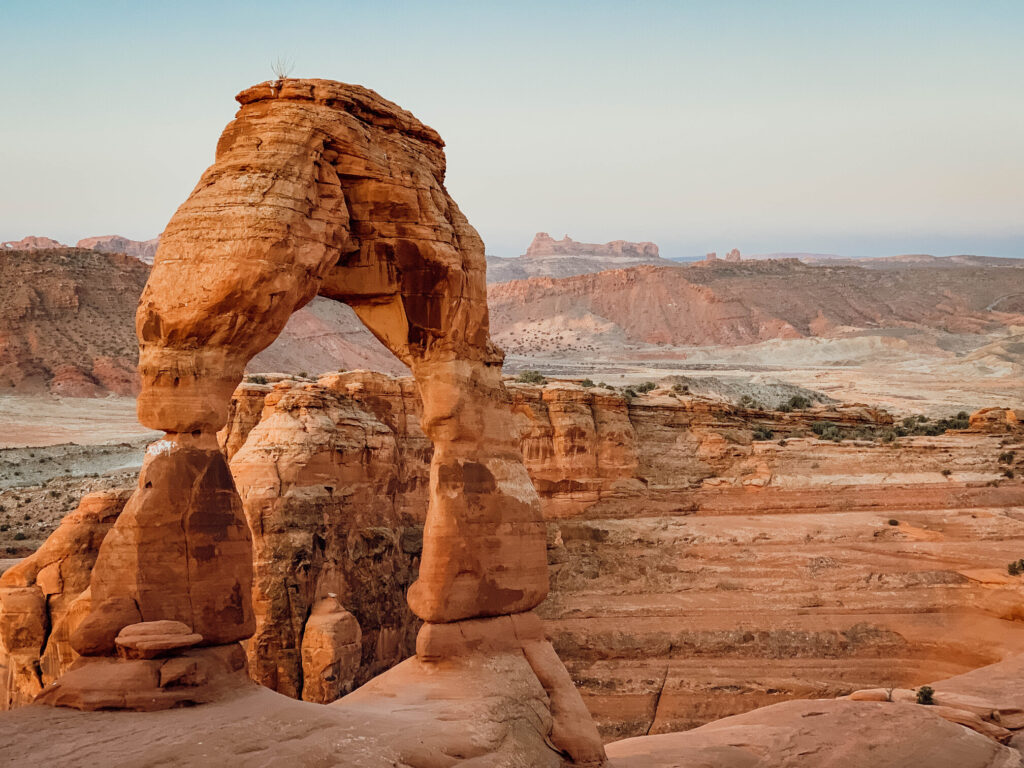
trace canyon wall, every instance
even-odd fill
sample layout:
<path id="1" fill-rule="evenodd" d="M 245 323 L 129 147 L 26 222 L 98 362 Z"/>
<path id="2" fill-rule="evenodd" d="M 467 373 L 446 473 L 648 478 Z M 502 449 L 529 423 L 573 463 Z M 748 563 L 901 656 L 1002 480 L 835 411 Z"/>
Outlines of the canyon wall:
<path id="1" fill-rule="evenodd" d="M 1004 475 L 1024 454 L 1018 424 L 1003 413 L 977 415 L 970 431 L 892 440 L 818 440 L 810 430 L 823 420 L 853 434 L 891 424 L 889 414 L 861 406 L 825 406 L 787 413 L 755 411 L 663 388 L 628 402 L 617 392 L 568 384 L 508 384 L 525 463 L 541 498 L 547 526 L 552 593 L 539 610 L 548 632 L 607 738 L 677 730 L 787 698 L 832 695 L 881 684 L 912 685 L 996 660 L 1018 643 L 1020 579 L 1006 575 L 1005 564 L 1024 556 L 1024 516 L 1020 481 Z M 221 439 L 253 534 L 255 635 L 246 643 L 253 678 L 277 690 L 313 701 L 331 701 L 414 653 L 418 623 L 403 598 L 419 567 L 432 447 L 420 427 L 422 409 L 412 380 L 359 371 L 303 382 L 290 379 L 238 387 Z M 22 660 L 13 687 L 28 690 Z"/>

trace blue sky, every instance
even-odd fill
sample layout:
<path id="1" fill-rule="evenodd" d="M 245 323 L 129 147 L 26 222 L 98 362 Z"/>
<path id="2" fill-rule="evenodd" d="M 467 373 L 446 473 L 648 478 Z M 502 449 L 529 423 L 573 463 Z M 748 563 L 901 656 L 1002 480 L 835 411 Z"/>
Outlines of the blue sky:
<path id="1" fill-rule="evenodd" d="M 69 242 L 85 236 L 116 233 L 142 239 L 158 233 L 212 159 L 216 138 L 235 110 L 234 93 L 271 76 L 270 61 L 281 56 L 294 60 L 294 74 L 363 83 L 405 107 L 441 132 L 448 145 L 448 188 L 496 255 L 518 255 L 538 229 L 587 241 L 654 240 L 668 256 L 694 256 L 712 250 L 832 252 L 860 256 L 913 252 L 1024 255 L 1024 1 L 841 2 L 435 2 L 61 2 L 1 0 L 0 39 L 7 75 L 0 124 L 0 241 L 37 233 Z"/>

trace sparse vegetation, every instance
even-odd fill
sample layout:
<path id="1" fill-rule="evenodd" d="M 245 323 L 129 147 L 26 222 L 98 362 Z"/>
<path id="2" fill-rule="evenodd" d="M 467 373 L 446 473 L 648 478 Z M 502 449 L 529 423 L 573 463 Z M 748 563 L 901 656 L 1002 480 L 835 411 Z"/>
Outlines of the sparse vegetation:
<path id="1" fill-rule="evenodd" d="M 516 380 L 523 383 L 536 384 L 545 384 L 547 381 L 545 377 L 539 372 L 535 370 L 527 370 L 519 374 Z"/>
<path id="2" fill-rule="evenodd" d="M 1002 474 L 1005 478 L 1009 479 L 1013 479 L 1015 475 L 1014 470 L 1008 467 L 1002 470 Z"/>
<path id="3" fill-rule="evenodd" d="M 267 384 L 268 380 L 265 376 L 257 374 L 255 375 L 250 375 L 245 378 L 248 383 L 259 384 Z"/>
<path id="4" fill-rule="evenodd" d="M 765 441 L 774 439 L 772 430 L 762 426 L 754 429 L 753 434 L 753 439 L 756 441 Z"/>
<path id="5" fill-rule="evenodd" d="M 1014 460 L 1015 456 L 1015 452 L 1010 451 L 999 454 L 998 461 L 1001 464 L 1011 464 Z"/>
<path id="6" fill-rule="evenodd" d="M 945 477 L 949 477 L 952 473 L 951 469 L 945 468 L 941 470 L 941 474 Z"/>
<path id="7" fill-rule="evenodd" d="M 627 399 L 625 400 L 630 401 L 636 397 L 637 397 L 637 392 L 631 387 L 627 387 L 622 390 L 622 395 Z"/>
<path id="8" fill-rule="evenodd" d="M 1024 558 L 1007 564 L 1007 571 L 1010 576 L 1017 576 L 1024 572 Z"/>
<path id="9" fill-rule="evenodd" d="M 896 519 L 889 519 L 887 523 L 891 526 L 898 526 L 900 522 Z"/>
<path id="10" fill-rule="evenodd" d="M 580 385 L 585 388 L 591 388 L 595 386 L 595 383 L 590 379 L 588 378 L 581 381 Z"/>
<path id="11" fill-rule="evenodd" d="M 842 439 L 841 431 L 838 425 L 832 422 L 824 421 L 817 421 L 812 424 L 812 430 L 820 439 L 829 440 L 839 443 Z"/>
<path id="12" fill-rule="evenodd" d="M 924 685 L 917 689 L 916 696 L 917 703 L 923 705 L 934 705 L 934 689 L 928 685 Z"/>
<path id="13" fill-rule="evenodd" d="M 23 532 L 19 531 L 12 536 L 13 540 L 18 541 L 22 541 L 27 539 L 27 535 Z"/>
<path id="14" fill-rule="evenodd" d="M 672 386 L 672 391 L 678 394 L 689 394 L 689 386 L 684 384 L 677 383 Z"/>
<path id="15" fill-rule="evenodd" d="M 644 394 L 651 391 L 655 389 L 657 385 L 653 382 L 648 381 L 637 385 L 635 389 L 637 393 Z"/>

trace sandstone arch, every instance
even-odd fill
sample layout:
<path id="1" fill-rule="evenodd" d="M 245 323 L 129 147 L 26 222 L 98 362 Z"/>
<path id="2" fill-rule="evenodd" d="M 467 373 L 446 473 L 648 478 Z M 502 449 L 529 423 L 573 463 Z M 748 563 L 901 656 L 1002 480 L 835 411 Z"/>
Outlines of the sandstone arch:
<path id="1" fill-rule="evenodd" d="M 219 140 L 215 160 L 166 228 L 137 314 L 142 390 L 137 406 L 140 422 L 167 434 L 148 449 L 137 491 L 103 544 L 91 580 L 91 611 L 72 636 L 73 647 L 86 656 L 111 657 L 121 628 L 140 622 L 176 620 L 203 637 L 200 646 L 228 646 L 253 634 L 251 542 L 239 498 L 214 436 L 226 420 L 229 399 L 250 359 L 274 340 L 291 314 L 318 294 L 350 304 L 372 332 L 413 370 L 424 404 L 423 429 L 435 444 L 420 576 L 408 595 L 411 610 L 430 624 L 526 612 L 544 600 L 548 588 L 544 528 L 537 496 L 521 460 L 507 396 L 500 379 L 502 354 L 489 340 L 483 243 L 445 190 L 443 143 L 436 132 L 368 89 L 324 80 L 288 80 L 254 86 L 237 97 L 242 106 Z"/>

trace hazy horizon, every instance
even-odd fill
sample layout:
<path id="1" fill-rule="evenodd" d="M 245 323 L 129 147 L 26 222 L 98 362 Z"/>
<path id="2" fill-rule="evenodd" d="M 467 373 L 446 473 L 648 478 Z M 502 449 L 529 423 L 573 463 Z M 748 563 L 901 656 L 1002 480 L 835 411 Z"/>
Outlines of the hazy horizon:
<path id="1" fill-rule="evenodd" d="M 15 2 L 0 8 L 0 42 L 7 53 L 9 118 L 1 124 L 0 242 L 37 234 L 72 243 L 86 236 L 115 234 L 146 240 L 159 232 L 211 162 L 217 137 L 235 112 L 234 93 L 271 76 L 270 62 L 281 55 L 294 61 L 293 76 L 330 78 L 367 85 L 439 130 L 447 144 L 449 190 L 487 243 L 487 253 L 505 257 L 521 255 L 537 230 L 582 241 L 651 240 L 669 257 L 693 257 L 711 251 L 835 253 L 852 257 L 921 253 L 1024 257 L 1021 191 L 1024 187 L 1024 101 L 1019 94 L 1023 60 L 1024 3 L 864 2 L 848 7 L 808 2 L 634 3 L 519 3 L 504 8 L 475 3 L 219 3 L 187 2 L 153 8 L 127 3 Z"/>

